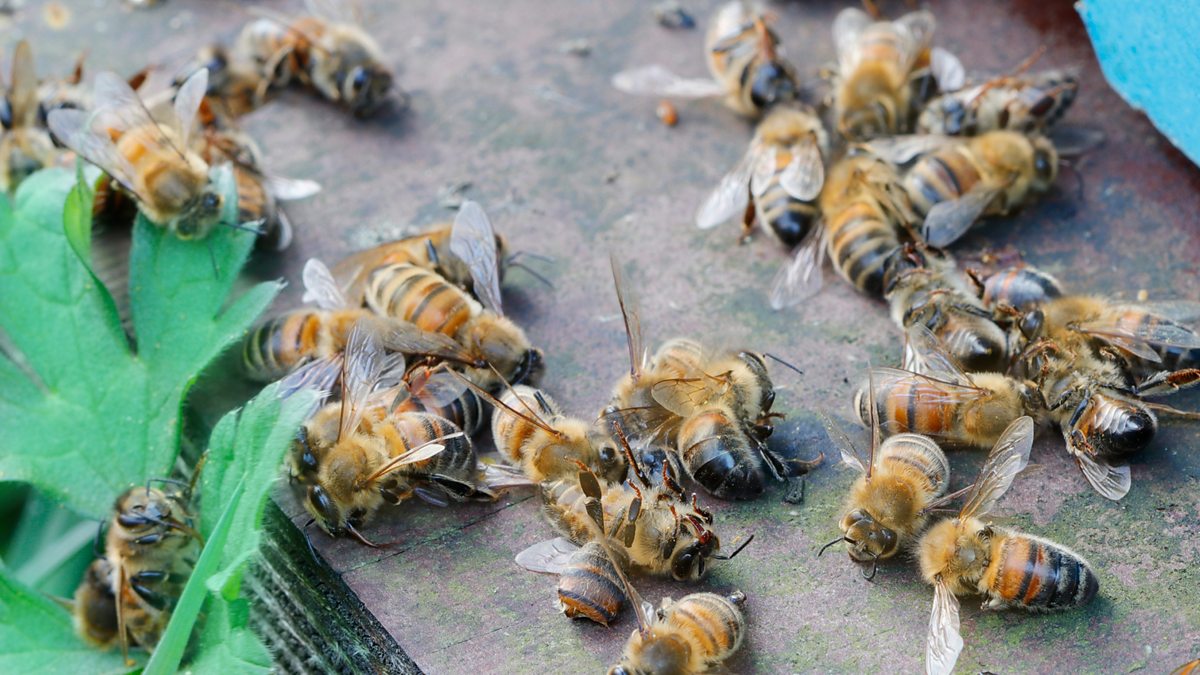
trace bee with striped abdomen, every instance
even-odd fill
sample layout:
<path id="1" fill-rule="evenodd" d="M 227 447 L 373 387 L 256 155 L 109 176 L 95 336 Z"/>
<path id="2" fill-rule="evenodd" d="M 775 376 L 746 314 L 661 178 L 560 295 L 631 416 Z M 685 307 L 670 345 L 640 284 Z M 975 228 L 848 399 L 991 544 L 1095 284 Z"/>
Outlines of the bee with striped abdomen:
<path id="1" fill-rule="evenodd" d="M 934 92 L 922 91 L 931 76 L 941 91 L 952 91 L 961 86 L 964 78 L 963 67 L 955 56 L 939 48 L 930 49 L 936 22 L 932 14 L 925 10 L 909 13 L 894 21 L 873 21 L 869 15 L 857 8 L 846 8 L 839 13 L 832 27 L 838 65 L 833 95 L 834 115 L 839 132 L 849 140 L 858 141 L 910 131 L 919 106 Z"/>
<path id="2" fill-rule="evenodd" d="M 885 266 L 906 241 L 910 241 L 909 225 L 917 220 L 912 211 L 899 174 L 894 166 L 869 153 L 854 153 L 836 162 L 827 177 L 819 201 L 822 221 L 797 248 L 792 259 L 774 278 L 770 295 L 770 304 L 775 310 L 795 304 L 818 293 L 823 284 L 821 267 L 827 251 L 837 272 L 861 292 L 877 297 L 882 296 Z"/>
<path id="3" fill-rule="evenodd" d="M 1036 73 L 1021 72 L 1033 61 L 1028 61 L 1011 74 L 998 76 L 978 85 L 943 94 L 931 100 L 925 105 L 917 119 L 917 133 L 959 136 L 973 136 L 995 130 L 1009 130 L 1027 134 L 1044 133 L 1064 115 L 1075 99 L 1079 84 L 1077 74 L 1064 70 L 1049 70 Z"/>
<path id="4" fill-rule="evenodd" d="M 799 90 L 794 69 L 781 55 L 778 36 L 769 27 L 761 9 L 741 0 L 723 4 L 710 21 L 705 46 L 711 79 L 688 79 L 676 75 L 660 65 L 652 65 L 624 71 L 614 76 L 612 82 L 615 88 L 626 93 L 671 98 L 722 98 L 727 107 L 744 116 L 757 117 L 776 104 L 791 102 L 797 99 Z"/>
<path id="5" fill-rule="evenodd" d="M 679 673 L 694 674 L 714 672 L 740 648 L 746 631 L 746 623 L 741 607 L 745 602 L 745 594 L 739 591 L 724 595 L 707 592 L 690 594 L 676 601 L 665 597 L 657 611 L 627 585 L 626 592 L 637 610 L 638 626 L 626 643 L 620 661 L 609 669 L 608 675 L 637 675 L 643 673 Z"/>
<path id="6" fill-rule="evenodd" d="M 703 203 L 696 215 L 697 226 L 707 230 L 736 216 L 743 216 L 743 233 L 748 235 L 755 219 L 789 248 L 797 245 L 815 224 L 819 214 L 816 203 L 824 182 L 824 159 L 829 149 L 828 137 L 820 120 L 812 110 L 798 105 L 777 106 L 759 124 L 748 151 Z"/>
<path id="7" fill-rule="evenodd" d="M 531 571 L 559 575 L 557 590 L 558 606 L 568 618 L 583 618 L 607 626 L 617 618 L 627 599 L 621 584 L 617 566 L 623 571 L 628 568 L 628 560 L 619 546 L 610 546 L 607 553 L 601 541 L 590 541 L 579 547 L 563 537 L 524 549 L 516 558 L 516 564 Z"/>
<path id="8" fill-rule="evenodd" d="M 920 231 L 925 242 L 942 248 L 957 240 L 981 217 L 1010 214 L 1029 202 L 1036 196 L 1049 190 L 1057 176 L 1059 155 L 1052 142 L 1043 136 L 1030 137 L 1018 132 L 999 130 L 968 138 L 937 136 L 912 136 L 876 140 L 871 143 L 871 149 L 897 165 L 912 165 L 905 173 L 904 182 L 914 210 L 925 219 Z"/>
<path id="9" fill-rule="evenodd" d="M 957 517 L 943 520 L 930 527 L 920 539 L 918 558 L 923 578 L 935 588 L 926 655 L 926 670 L 930 673 L 950 673 L 963 646 L 959 628 L 958 595 L 981 595 L 985 596 L 984 609 L 1020 608 L 1035 611 L 1068 609 L 1085 605 L 1096 596 L 1099 585 L 1092 567 L 1078 554 L 1056 543 L 1013 530 L 997 527 L 983 521 L 1027 463 L 1032 440 L 1032 424 L 1024 418 L 1013 424 L 1026 426 L 1028 433 L 1006 434 L 1005 440 L 992 450 Z"/>
<path id="10" fill-rule="evenodd" d="M 1018 265 L 1003 268 L 984 277 L 982 281 L 983 292 L 981 299 L 987 309 L 995 311 L 1002 306 L 1009 307 L 1022 312 L 1030 310 L 1064 294 L 1061 284 L 1055 277 L 1039 269 L 1024 265 Z"/>

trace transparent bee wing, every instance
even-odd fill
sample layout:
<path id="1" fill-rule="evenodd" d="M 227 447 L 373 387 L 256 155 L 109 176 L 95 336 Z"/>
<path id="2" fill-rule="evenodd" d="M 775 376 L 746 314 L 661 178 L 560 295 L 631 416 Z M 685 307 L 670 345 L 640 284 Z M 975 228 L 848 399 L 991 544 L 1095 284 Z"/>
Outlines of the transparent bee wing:
<path id="1" fill-rule="evenodd" d="M 780 184 L 787 193 L 798 200 L 813 201 L 818 197 L 823 186 L 825 178 L 824 163 L 820 148 L 815 139 L 810 138 L 791 147 L 791 160 L 780 176 Z"/>
<path id="2" fill-rule="evenodd" d="M 309 417 L 319 409 L 331 396 L 342 370 L 342 354 L 336 354 L 328 357 L 311 361 L 299 367 L 280 381 L 277 391 L 278 398 L 287 398 L 302 390 L 316 391 L 317 397 L 304 417 Z"/>
<path id="3" fill-rule="evenodd" d="M 959 90 L 965 85 L 966 79 L 965 68 L 956 55 L 940 47 L 934 47 L 930 54 L 930 70 L 938 85 L 939 90 L 943 92 L 950 92 Z"/>
<path id="4" fill-rule="evenodd" d="M 613 277 L 615 290 L 625 326 L 627 344 L 630 360 L 630 374 L 635 380 L 640 377 L 641 372 L 645 369 L 648 357 L 648 353 L 644 345 L 640 316 L 640 309 L 636 296 L 632 294 L 621 267 L 614 254 L 610 254 L 610 265 Z"/>
<path id="5" fill-rule="evenodd" d="M 877 383 L 893 385 L 898 382 L 906 382 L 919 385 L 925 383 L 929 385 L 920 392 L 921 400 L 938 405 L 962 404 L 975 401 L 988 392 L 977 387 L 938 379 L 924 374 L 888 367 L 875 367 L 870 371 Z"/>
<path id="6" fill-rule="evenodd" d="M 355 324 L 349 334 L 344 352 L 342 376 L 342 409 L 339 422 L 339 439 L 353 432 L 358 426 L 370 398 L 374 394 L 383 371 L 386 354 L 374 329 L 361 321 Z"/>
<path id="7" fill-rule="evenodd" d="M 989 513 L 998 501 L 1009 488 L 1016 476 L 1028 463 L 1034 435 L 1035 426 L 1031 417 L 1023 416 L 1012 422 L 1001 435 L 991 451 L 960 513 L 960 518 L 981 517 Z"/>
<path id="8" fill-rule="evenodd" d="M 691 378 L 667 379 L 655 383 L 651 389 L 651 394 L 655 401 L 674 414 L 683 417 L 688 417 L 700 407 L 712 400 L 719 390 L 719 384 L 707 377 Z"/>
<path id="9" fill-rule="evenodd" d="M 409 390 L 412 397 L 421 402 L 425 408 L 438 408 L 443 407 L 461 398 L 468 389 L 467 385 L 444 368 L 433 370 L 425 368 L 415 372 L 409 383 Z"/>
<path id="10" fill-rule="evenodd" d="M 744 211 L 749 199 L 748 185 L 756 163 L 757 147 L 753 145 L 734 167 L 726 174 L 714 190 L 708 195 L 696 213 L 696 225 L 702 229 L 709 229 L 723 223 L 736 216 L 740 216 Z"/>
<path id="11" fill-rule="evenodd" d="M 451 231 L 450 251 L 467 266 L 472 277 L 474 293 L 485 307 L 499 314 L 503 314 L 498 267 L 495 232 L 485 212 L 478 203 L 468 200 L 462 203 L 458 211 Z"/>
<path id="12" fill-rule="evenodd" d="M 441 442 L 465 436 L 462 432 L 458 432 L 430 440 L 407 451 L 391 459 L 366 479 L 364 483 L 369 484 L 404 466 L 426 461 L 445 450 L 445 446 Z"/>
<path id="13" fill-rule="evenodd" d="M 984 212 L 1002 190 L 999 186 L 991 186 L 980 183 L 959 198 L 936 203 L 929 211 L 922 226 L 922 234 L 926 242 L 935 247 L 946 247 L 965 234 Z"/>
<path id="14" fill-rule="evenodd" d="M 958 142 L 951 137 L 934 134 L 915 134 L 913 135 L 899 135 L 891 137 L 875 139 L 864 144 L 867 150 L 881 159 L 896 165 L 905 165 L 921 156 Z"/>
<path id="15" fill-rule="evenodd" d="M 391 352 L 383 356 L 379 374 L 375 384 L 375 392 L 384 392 L 403 385 L 407 366 L 405 357 L 403 353 Z"/>
<path id="16" fill-rule="evenodd" d="M 926 654 L 926 675 L 950 675 L 964 645 L 960 631 L 959 602 L 945 582 L 939 579 L 934 585 L 934 596 L 928 634 Z"/>
<path id="17" fill-rule="evenodd" d="M 520 469 L 501 464 L 481 463 L 478 470 L 483 474 L 482 483 L 483 487 L 493 490 L 502 490 L 520 487 L 536 487 L 537 483 L 530 481 Z"/>
<path id="18" fill-rule="evenodd" d="M 837 424 L 825 412 L 817 412 L 829 437 L 838 448 L 843 463 L 864 474 L 868 474 L 871 460 L 868 456 L 864 456 L 854 443 L 850 440 L 841 427 Z"/>
<path id="19" fill-rule="evenodd" d="M 954 357 L 949 354 L 941 340 L 923 324 L 915 324 L 906 331 L 907 345 L 912 354 L 911 361 L 905 369 L 939 380 L 973 387 L 973 383 L 969 375 L 961 369 Z"/>
<path id="20" fill-rule="evenodd" d="M 832 32 L 839 67 L 843 75 L 847 74 L 857 63 L 861 56 L 861 51 L 858 46 L 858 40 L 864 29 L 872 23 L 872 19 L 862 10 L 855 8 L 847 8 L 839 12 L 834 22 Z"/>
<path id="21" fill-rule="evenodd" d="M 899 34 L 908 38 L 906 43 L 902 44 L 902 56 L 901 63 L 905 71 L 909 70 L 920 55 L 928 49 L 936 29 L 936 20 L 933 14 L 926 10 L 920 10 L 903 16 L 893 22 Z"/>
<path id="22" fill-rule="evenodd" d="M 515 559 L 516 564 L 523 568 L 533 572 L 551 574 L 560 574 L 566 570 L 572 557 L 581 548 L 562 536 L 557 538 L 536 543 L 518 553 Z"/>
<path id="23" fill-rule="evenodd" d="M 451 338 L 443 334 L 425 331 L 410 323 L 397 321 L 392 321 L 381 335 L 382 342 L 387 349 L 411 355 L 429 356 L 468 364 L 481 367 L 487 364 Z"/>
<path id="24" fill-rule="evenodd" d="M 755 154 L 750 181 L 750 192 L 756 199 L 764 195 L 770 187 L 771 181 L 776 173 L 779 154 L 777 146 L 768 145 L 760 148 Z"/>
<path id="25" fill-rule="evenodd" d="M 1138 303 L 1138 307 L 1157 316 L 1177 322 L 1190 323 L 1200 320 L 1200 302 L 1187 300 L 1163 300 Z"/>
<path id="26" fill-rule="evenodd" d="M 311 258 L 304 265 L 302 276 L 305 291 L 301 300 L 306 303 L 314 303 L 320 308 L 326 310 L 344 309 L 349 305 L 328 268 L 318 258 Z"/>
<path id="27" fill-rule="evenodd" d="M 207 68 L 200 68 L 190 76 L 180 87 L 175 96 L 174 111 L 182 146 L 187 147 L 191 133 L 194 129 L 197 114 L 208 87 L 209 74 Z"/>
<path id="28" fill-rule="evenodd" d="M 823 285 L 822 266 L 825 254 L 825 237 L 823 224 L 819 224 L 808 233 L 803 241 L 798 245 L 791 261 L 779 270 L 773 281 L 769 296 L 769 305 L 776 311 L 799 303 L 817 294 Z"/>
<path id="29" fill-rule="evenodd" d="M 1075 459 L 1084 476 L 1092 487 L 1102 496 L 1113 501 L 1119 501 L 1127 494 L 1131 486 L 1131 475 L 1129 466 L 1125 465 L 1115 466 L 1094 455 L 1089 448 L 1084 447 L 1077 439 L 1077 435 L 1065 429 L 1063 435 L 1070 453 Z"/>
<path id="30" fill-rule="evenodd" d="M 31 47 L 27 40 L 20 40 L 14 50 L 11 77 L 11 85 L 7 92 L 12 129 L 34 127 L 37 120 L 38 103 L 37 90 L 38 85 Z"/>
<path id="31" fill-rule="evenodd" d="M 1160 322 L 1150 325 L 1139 325 L 1129 326 L 1116 324 L 1114 320 L 1099 320 L 1078 325 L 1078 329 L 1089 334 L 1105 338 L 1115 342 L 1121 340 L 1121 346 L 1145 358 L 1149 358 L 1142 352 L 1137 350 L 1138 343 L 1185 349 L 1200 349 L 1200 334 L 1187 327 L 1171 322 Z M 1159 360 L 1156 353 L 1150 350 L 1155 360 Z"/>
<path id="32" fill-rule="evenodd" d="M 48 125 L 54 135 L 67 147 L 89 162 L 103 170 L 141 201 L 145 201 L 144 196 L 137 193 L 135 188 L 134 169 L 127 159 L 119 153 L 109 136 L 93 130 L 91 126 L 92 117 L 87 112 L 76 109 L 55 109 L 48 114 Z"/>
<path id="33" fill-rule="evenodd" d="M 264 188 L 276 199 L 280 201 L 293 201 L 308 198 L 320 192 L 322 186 L 314 181 L 303 179 L 295 179 L 267 174 L 262 174 Z"/>
<path id="34" fill-rule="evenodd" d="M 110 72 L 101 72 L 95 78 L 93 99 L 96 107 L 89 125 L 92 129 L 107 136 L 110 131 L 125 132 L 134 129 L 145 129 L 150 141 L 161 147 L 169 149 L 183 157 L 183 147 L 168 137 L 143 102 L 125 80 Z"/>
<path id="35" fill-rule="evenodd" d="M 1049 137 L 1060 157 L 1065 158 L 1074 158 L 1101 146 L 1107 138 L 1105 134 L 1101 129 L 1071 124 L 1073 125 L 1057 126 L 1049 133 Z"/>
<path id="36" fill-rule="evenodd" d="M 611 83 L 618 90 L 629 94 L 693 99 L 723 96 L 726 92 L 723 85 L 713 79 L 692 79 L 680 77 L 661 65 L 655 64 L 622 71 L 613 76 Z"/>

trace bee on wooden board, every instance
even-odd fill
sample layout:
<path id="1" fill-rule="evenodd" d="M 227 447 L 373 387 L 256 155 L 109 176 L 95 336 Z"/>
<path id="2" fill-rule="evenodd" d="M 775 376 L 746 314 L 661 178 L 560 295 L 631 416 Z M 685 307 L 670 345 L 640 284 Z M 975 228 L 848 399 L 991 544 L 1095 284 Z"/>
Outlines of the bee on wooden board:
<path id="1" fill-rule="evenodd" d="M 926 672 L 950 674 L 963 646 L 959 623 L 959 595 L 983 595 L 985 610 L 1019 608 L 1034 611 L 1064 610 L 1088 604 L 1098 592 L 1099 584 L 1093 568 L 1080 555 L 1054 542 L 983 521 L 1027 463 L 1033 437 L 1032 422 L 1025 417 L 1015 422 L 993 448 L 957 517 L 935 523 L 923 534 L 918 545 L 918 558 L 923 579 L 935 588 L 926 653 Z"/>
<path id="2" fill-rule="evenodd" d="M 846 8 L 839 13 L 833 25 L 833 36 L 838 62 L 833 95 L 834 116 L 838 131 L 850 141 L 861 141 L 910 131 L 919 107 L 935 92 L 922 90 L 928 88 L 931 76 L 940 91 L 952 91 L 962 86 L 966 73 L 956 57 L 941 48 L 930 48 L 937 21 L 930 12 L 923 10 L 907 14 L 893 21 L 875 21 L 866 13 L 856 8 Z"/>
<path id="3" fill-rule="evenodd" d="M 755 220 L 788 247 L 795 246 L 806 236 L 819 216 L 816 202 L 824 182 L 824 159 L 829 151 L 828 137 L 820 120 L 812 110 L 800 105 L 782 105 L 776 107 L 760 122 L 747 152 L 706 199 L 697 212 L 696 223 L 702 230 L 714 227 L 736 216 L 742 216 L 743 234 L 747 237 Z"/>
<path id="4" fill-rule="evenodd" d="M 762 10 L 751 3 L 736 0 L 721 6 L 710 21 L 705 46 L 711 78 L 688 78 L 680 77 L 661 65 L 650 65 L 620 72 L 612 78 L 614 88 L 627 93 L 657 97 L 698 99 L 720 97 L 728 107 L 743 116 L 758 117 L 774 105 L 796 101 L 799 89 L 794 69 L 782 56 L 778 36 L 770 28 Z"/>
<path id="5" fill-rule="evenodd" d="M 924 106 L 917 120 L 916 133 L 958 136 L 974 136 L 996 130 L 1010 130 L 1025 134 L 1044 134 L 1061 119 L 1074 101 L 1079 85 L 1077 74 L 1064 70 L 1049 70 L 1035 73 L 1017 73 L 995 77 L 980 84 L 944 94 L 931 100 Z"/>

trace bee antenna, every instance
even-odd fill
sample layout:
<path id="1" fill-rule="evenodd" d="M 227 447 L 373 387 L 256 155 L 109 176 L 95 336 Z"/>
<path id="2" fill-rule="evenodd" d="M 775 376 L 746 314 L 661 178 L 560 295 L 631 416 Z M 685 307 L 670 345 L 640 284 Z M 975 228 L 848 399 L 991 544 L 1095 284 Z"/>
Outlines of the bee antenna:
<path id="1" fill-rule="evenodd" d="M 355 539 L 360 543 L 369 547 L 379 549 L 384 547 L 369 540 L 357 530 L 354 526 L 347 522 L 345 525 L 345 530 Z"/>
<path id="2" fill-rule="evenodd" d="M 93 552 L 96 558 L 103 557 L 104 553 L 101 547 L 101 543 L 106 527 L 107 521 L 101 521 L 99 524 L 96 535 L 93 541 Z"/>
<path id="3" fill-rule="evenodd" d="M 505 260 L 505 264 L 513 264 L 520 258 L 527 257 L 549 264 L 554 263 L 556 259 L 552 256 L 537 253 L 525 250 L 519 250 L 514 252 Z"/>
<path id="4" fill-rule="evenodd" d="M 310 534 L 309 533 L 309 527 L 314 524 L 316 518 L 310 518 L 305 524 L 302 529 L 302 533 L 304 537 L 307 547 L 314 561 L 320 563 L 320 559 L 312 543 Z"/>
<path id="5" fill-rule="evenodd" d="M 262 228 L 266 221 L 265 218 L 252 221 L 248 221 L 245 223 L 222 223 L 226 226 L 234 230 L 252 232 L 257 236 L 261 236 L 266 233 Z"/>
<path id="6" fill-rule="evenodd" d="M 211 239 L 207 239 L 206 242 L 206 247 L 208 251 L 214 274 L 214 277 L 220 277 L 220 268 L 216 258 Z"/>
<path id="7" fill-rule="evenodd" d="M 779 363 L 801 375 L 805 374 L 800 368 L 779 357 L 770 353 L 763 353 L 763 356 L 771 359 Z"/>
<path id="8" fill-rule="evenodd" d="M 872 562 L 869 575 L 865 570 L 862 573 L 863 578 L 869 581 L 873 580 L 875 578 L 878 568 L 878 554 L 872 554 Z"/>
<path id="9" fill-rule="evenodd" d="M 518 262 L 511 262 L 506 264 L 510 267 L 522 269 L 528 274 L 552 289 L 554 288 L 553 283 L 543 275 L 524 263 Z"/>
<path id="10" fill-rule="evenodd" d="M 821 547 L 818 553 L 819 558 L 827 549 L 836 544 L 844 541 L 848 543 L 853 543 L 851 540 L 843 536 L 840 536 Z"/>
<path id="11" fill-rule="evenodd" d="M 719 560 L 731 560 L 735 557 L 754 540 L 754 534 L 751 534 L 748 538 L 737 547 L 732 553 L 727 556 L 721 555 L 714 555 L 713 558 Z"/>

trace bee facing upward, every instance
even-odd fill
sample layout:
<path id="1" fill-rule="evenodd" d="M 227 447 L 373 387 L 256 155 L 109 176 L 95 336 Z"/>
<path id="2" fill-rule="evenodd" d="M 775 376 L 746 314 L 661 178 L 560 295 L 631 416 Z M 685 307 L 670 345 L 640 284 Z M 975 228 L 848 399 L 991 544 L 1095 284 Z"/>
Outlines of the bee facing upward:
<path id="1" fill-rule="evenodd" d="M 685 79 L 656 64 L 620 72 L 611 80 L 615 88 L 626 93 L 673 98 L 721 98 L 729 108 L 746 117 L 758 117 L 774 105 L 796 101 L 799 89 L 793 67 L 781 55 L 778 36 L 770 28 L 762 11 L 750 3 L 736 0 L 721 6 L 710 21 L 705 43 L 708 67 L 713 78 Z"/>
<path id="2" fill-rule="evenodd" d="M 1007 433 L 990 454 L 957 517 L 940 521 L 926 531 L 918 544 L 918 558 L 923 579 L 935 588 L 926 653 L 926 669 L 928 673 L 950 674 L 963 646 L 959 623 L 958 595 L 984 595 L 983 609 L 1021 608 L 1033 611 L 1061 610 L 1085 605 L 1097 595 L 1099 584 L 1092 567 L 1078 554 L 1054 542 L 990 524 L 982 521 L 1008 489 L 1015 477 L 1027 465 L 1032 439 L 1032 423 L 1027 417 L 1012 424 L 1026 428 L 1024 432 Z"/>
<path id="3" fill-rule="evenodd" d="M 703 229 L 713 227 L 736 215 L 743 215 L 743 232 L 748 235 L 755 219 L 787 246 L 795 246 L 806 236 L 819 216 L 816 200 L 824 183 L 824 159 L 829 149 L 827 135 L 819 118 L 808 108 L 796 104 L 775 107 L 759 124 L 748 151 L 703 203 L 696 216 L 697 225 Z"/>
<path id="4" fill-rule="evenodd" d="M 930 48 L 936 23 L 932 14 L 924 10 L 910 13 L 894 21 L 873 21 L 864 11 L 849 7 L 840 12 L 833 25 L 833 38 L 837 54 L 838 68 L 834 91 L 834 115 L 838 131 L 848 139 L 858 141 L 910 131 L 918 104 L 923 103 L 918 72 L 927 68 L 943 92 L 953 90 L 961 86 L 965 74 L 956 57 L 943 50 Z"/>
<path id="5" fill-rule="evenodd" d="M 138 201 L 139 208 L 149 220 L 185 240 L 205 238 L 221 220 L 224 201 L 220 186 L 228 181 L 229 165 L 210 167 L 188 144 L 207 82 L 207 70 L 199 70 L 179 88 L 169 122 L 164 125 L 154 120 L 143 102 L 127 83 L 112 73 L 100 73 L 95 80 L 94 110 L 60 109 L 52 111 L 48 117 L 50 129 L 63 144 L 103 170 Z"/>
<path id="6" fill-rule="evenodd" d="M 309 4 L 310 15 L 292 18 L 269 14 L 247 24 L 237 38 L 231 53 L 235 60 L 253 65 L 267 87 L 283 87 L 295 81 L 311 87 L 328 100 L 343 105 L 357 116 L 368 116 L 378 111 L 389 98 L 394 78 L 377 43 L 363 29 L 346 4 L 337 0 L 311 0 Z"/>

